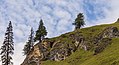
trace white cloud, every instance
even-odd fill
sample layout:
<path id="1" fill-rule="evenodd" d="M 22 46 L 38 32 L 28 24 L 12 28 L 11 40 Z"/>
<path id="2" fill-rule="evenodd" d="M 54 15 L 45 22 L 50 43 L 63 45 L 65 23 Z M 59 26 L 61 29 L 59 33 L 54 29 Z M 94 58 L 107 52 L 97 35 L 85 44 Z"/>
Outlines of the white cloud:
<path id="1" fill-rule="evenodd" d="M 13 57 L 14 59 L 13 58 L 14 65 L 20 65 L 22 61 L 23 62 L 25 58 L 25 55 L 24 57 L 22 51 L 23 53 L 23 49 L 25 42 L 21 42 L 16 44 L 15 45 L 15 49 Z M 22 47 L 22 48 L 21 49 L 21 47 Z"/>
<path id="2" fill-rule="evenodd" d="M 94 0 L 94 1 L 90 0 L 89 2 L 94 6 L 94 14 L 92 14 L 93 17 L 95 15 L 96 16 L 96 20 L 94 20 L 93 19 L 91 20 L 92 21 L 92 23 L 90 23 L 90 20 L 87 20 L 89 24 L 89 25 L 99 25 L 99 24 L 107 24 L 108 23 L 109 24 L 110 23 L 116 22 L 117 18 L 119 18 L 119 14 L 118 11 L 119 11 L 119 1 L 118 0 L 110 0 L 110 1 L 107 1 L 107 0 Z M 88 11 L 92 11 L 89 8 Z M 86 18 L 90 18 L 90 17 L 86 17 Z M 93 11 L 92 12 L 93 12 Z M 92 24 L 93 23 L 93 24 Z"/>
<path id="3" fill-rule="evenodd" d="M 55 16 L 57 16 L 57 18 L 64 19 L 71 19 L 71 17 L 70 13 L 69 13 L 65 10 L 59 9 L 61 8 L 56 8 L 53 13 L 54 13 Z"/>

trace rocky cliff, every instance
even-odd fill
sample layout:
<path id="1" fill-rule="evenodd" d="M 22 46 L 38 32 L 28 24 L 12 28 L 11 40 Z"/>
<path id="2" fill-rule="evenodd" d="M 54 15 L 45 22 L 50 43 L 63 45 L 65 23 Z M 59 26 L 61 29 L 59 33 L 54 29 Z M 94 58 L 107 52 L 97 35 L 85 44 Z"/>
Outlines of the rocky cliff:
<path id="1" fill-rule="evenodd" d="M 39 64 L 45 65 L 41 62 L 45 61 L 50 60 L 59 62 L 66 59 L 72 55 L 76 51 L 80 49 L 82 49 L 86 51 L 92 51 L 93 53 L 93 55 L 97 55 L 97 54 L 102 52 L 106 47 L 112 43 L 112 38 L 118 38 L 119 36 L 119 25 L 118 20 L 116 23 L 110 24 L 100 25 L 87 28 L 85 28 L 64 34 L 63 34 L 60 36 L 53 38 L 48 38 L 43 40 L 42 43 L 37 43 L 34 47 L 34 48 L 29 55 L 27 55 L 25 60 L 24 61 L 21 65 L 41 65 Z"/>

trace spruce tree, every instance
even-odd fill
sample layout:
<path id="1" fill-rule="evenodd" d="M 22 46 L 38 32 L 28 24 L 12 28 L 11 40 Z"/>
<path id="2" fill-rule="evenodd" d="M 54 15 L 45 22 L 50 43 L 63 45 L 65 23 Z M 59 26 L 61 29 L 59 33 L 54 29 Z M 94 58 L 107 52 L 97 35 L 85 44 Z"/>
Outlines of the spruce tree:
<path id="1" fill-rule="evenodd" d="M 72 24 L 75 25 L 75 29 L 79 29 L 83 26 L 85 25 L 84 17 L 83 13 L 79 13 L 77 16 L 77 18 L 76 18 L 74 23 Z"/>
<path id="2" fill-rule="evenodd" d="M 28 55 L 31 50 L 33 49 L 34 41 L 34 32 L 32 27 L 31 30 L 28 40 L 29 41 L 25 43 L 27 44 L 24 46 L 23 52 L 24 50 L 24 55 Z"/>
<path id="3" fill-rule="evenodd" d="M 42 41 L 47 34 L 46 28 L 43 23 L 42 19 L 41 18 L 38 30 L 37 29 L 36 34 L 34 40 L 37 41 L 37 39 L 40 43 Z"/>
<path id="4" fill-rule="evenodd" d="M 1 54 L 0 52 L 2 63 L 2 65 L 10 65 L 14 63 L 10 60 L 12 60 L 12 56 L 10 56 L 14 54 L 13 49 L 14 51 L 14 46 L 13 42 L 14 44 L 13 39 L 13 34 L 12 29 L 13 31 L 12 27 L 12 24 L 10 20 L 9 25 L 10 26 L 8 26 L 5 34 L 5 38 L 3 44 L 1 48 Z"/>

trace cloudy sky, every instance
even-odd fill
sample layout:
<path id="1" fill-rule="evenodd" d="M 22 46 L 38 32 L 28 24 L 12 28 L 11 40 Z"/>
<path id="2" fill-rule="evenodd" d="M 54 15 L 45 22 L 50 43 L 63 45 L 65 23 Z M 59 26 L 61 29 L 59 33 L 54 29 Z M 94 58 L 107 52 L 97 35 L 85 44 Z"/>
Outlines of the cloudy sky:
<path id="1" fill-rule="evenodd" d="M 34 31 L 36 31 L 39 23 L 40 19 L 43 19 L 45 25 L 47 29 L 48 33 L 47 37 L 52 37 L 59 36 L 60 34 L 68 32 L 73 30 L 74 29 L 74 25 L 73 27 L 72 24 L 76 17 L 78 13 L 82 12 L 85 15 L 86 27 L 88 26 L 92 26 L 102 24 L 107 24 L 115 22 L 119 16 L 119 0 L 0 0 L 0 45 L 1 47 L 3 40 L 4 42 L 4 34 L 8 25 L 9 21 L 12 21 L 14 33 L 14 37 L 15 53 L 13 57 L 14 65 L 20 65 L 24 59 L 25 56 L 23 56 L 22 51 L 24 45 L 27 40 L 28 36 L 30 32 L 30 28 L 33 27 L 34 29 Z M 1 65 L 1 62 L 0 64 Z"/>

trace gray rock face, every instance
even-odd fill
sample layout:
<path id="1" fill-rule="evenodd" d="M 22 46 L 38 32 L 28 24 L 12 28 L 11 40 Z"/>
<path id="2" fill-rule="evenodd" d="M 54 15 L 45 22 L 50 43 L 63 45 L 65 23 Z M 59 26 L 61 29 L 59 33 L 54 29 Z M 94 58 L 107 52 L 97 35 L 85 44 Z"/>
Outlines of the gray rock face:
<path id="1" fill-rule="evenodd" d="M 102 40 L 104 38 L 115 38 L 119 37 L 119 32 L 117 27 L 109 27 L 105 29 L 101 32 L 101 33 L 94 38 L 94 42 L 96 42 L 94 44 L 98 43 L 98 41 Z"/>
<path id="2" fill-rule="evenodd" d="M 65 59 L 72 53 L 76 50 L 75 44 L 69 44 L 65 42 L 62 42 L 58 41 L 53 43 L 55 44 L 51 47 L 53 48 L 51 49 L 47 58 L 49 60 L 60 61 Z"/>

